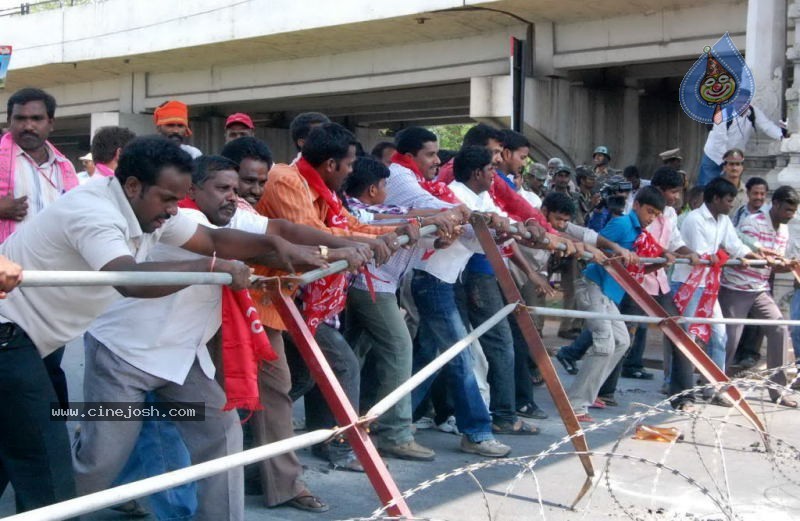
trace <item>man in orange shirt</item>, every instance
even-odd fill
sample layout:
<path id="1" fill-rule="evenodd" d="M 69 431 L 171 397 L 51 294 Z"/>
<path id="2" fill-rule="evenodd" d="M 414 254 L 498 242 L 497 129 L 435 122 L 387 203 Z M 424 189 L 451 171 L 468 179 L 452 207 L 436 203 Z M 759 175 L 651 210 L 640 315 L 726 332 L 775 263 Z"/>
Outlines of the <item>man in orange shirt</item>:
<path id="1" fill-rule="evenodd" d="M 369 244 L 374 251 L 376 263 L 382 264 L 399 248 L 398 235 L 407 234 L 414 238 L 419 235 L 416 226 L 406 225 L 396 228 L 379 227 L 362 224 L 345 209 L 336 195 L 346 177 L 350 174 L 355 156 L 356 139 L 347 129 L 335 123 L 325 123 L 310 131 L 302 145 L 301 155 L 292 165 L 278 164 L 271 169 L 264 194 L 255 209 L 271 218 L 279 218 L 325 230 L 334 235 Z M 338 274 L 306 286 L 301 290 L 302 310 L 305 319 L 354 407 L 358 410 L 360 379 L 359 363 L 352 349 L 338 331 L 337 316 L 344 306 L 346 298 L 346 281 L 344 275 Z M 335 425 L 335 421 L 318 389 L 311 389 L 306 396 L 306 421 L 308 429 L 327 428 Z M 363 470 L 347 444 L 333 444 L 314 447 L 314 453 L 331 461 L 332 466 L 358 471 Z M 285 328 L 273 306 L 258 303 L 259 311 L 273 347 L 282 344 L 281 331 Z M 298 381 L 308 379 L 294 373 L 295 387 L 304 387 Z"/>

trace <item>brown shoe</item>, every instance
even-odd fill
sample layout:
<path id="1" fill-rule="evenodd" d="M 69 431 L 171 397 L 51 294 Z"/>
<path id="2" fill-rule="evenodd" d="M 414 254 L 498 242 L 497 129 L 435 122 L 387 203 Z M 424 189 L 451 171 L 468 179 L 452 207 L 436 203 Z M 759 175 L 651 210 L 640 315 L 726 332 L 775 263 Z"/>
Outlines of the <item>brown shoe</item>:
<path id="1" fill-rule="evenodd" d="M 384 456 L 413 461 L 433 461 L 435 458 L 435 452 L 432 450 L 419 444 L 415 440 L 408 441 L 410 442 L 393 445 L 381 445 L 378 449 L 380 453 Z"/>

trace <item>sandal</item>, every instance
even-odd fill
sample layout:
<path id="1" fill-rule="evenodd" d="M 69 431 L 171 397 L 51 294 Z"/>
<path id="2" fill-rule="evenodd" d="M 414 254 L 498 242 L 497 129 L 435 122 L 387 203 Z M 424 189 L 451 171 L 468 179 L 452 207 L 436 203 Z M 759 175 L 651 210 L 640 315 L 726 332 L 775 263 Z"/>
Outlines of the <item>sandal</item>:
<path id="1" fill-rule="evenodd" d="M 594 402 L 590 405 L 588 406 L 589 408 L 600 409 L 605 409 L 606 405 L 604 401 L 599 398 L 596 398 Z"/>
<path id="2" fill-rule="evenodd" d="M 319 497 L 315 496 L 309 491 L 306 489 L 297 496 L 290 500 L 285 502 L 280 506 L 288 506 L 300 510 L 316 513 L 321 513 L 329 510 L 329 506 L 322 501 Z"/>
<path id="3" fill-rule="evenodd" d="M 584 413 L 582 414 L 576 415 L 576 418 L 579 422 L 584 423 L 591 423 L 595 422 L 594 418 L 592 418 L 588 413 Z"/>
<path id="4" fill-rule="evenodd" d="M 536 427 L 528 423 L 518 419 L 517 422 L 513 424 L 509 423 L 495 424 L 492 425 L 492 430 L 493 434 L 520 435 L 538 435 L 540 430 Z"/>
<path id="5" fill-rule="evenodd" d="M 545 412 L 535 404 L 529 403 L 517 409 L 517 415 L 529 418 L 536 419 L 544 419 L 548 418 L 547 412 Z"/>
<path id="6" fill-rule="evenodd" d="M 556 354 L 556 359 L 560 362 L 568 374 L 572 375 L 576 375 L 578 372 L 578 368 L 575 364 L 574 361 L 568 358 L 561 355 L 560 352 Z"/>
<path id="7" fill-rule="evenodd" d="M 530 376 L 531 382 L 533 386 L 540 386 L 544 383 L 544 379 L 541 373 L 537 367 L 530 372 Z"/>
<path id="8" fill-rule="evenodd" d="M 619 405 L 619 404 L 616 400 L 613 395 L 602 395 L 597 397 L 597 399 L 602 402 L 603 402 L 605 406 L 611 407 L 615 407 Z"/>
<path id="9" fill-rule="evenodd" d="M 773 400 L 773 403 L 789 408 L 798 408 L 798 402 L 789 398 L 785 397 L 781 398 L 779 398 L 775 400 Z"/>

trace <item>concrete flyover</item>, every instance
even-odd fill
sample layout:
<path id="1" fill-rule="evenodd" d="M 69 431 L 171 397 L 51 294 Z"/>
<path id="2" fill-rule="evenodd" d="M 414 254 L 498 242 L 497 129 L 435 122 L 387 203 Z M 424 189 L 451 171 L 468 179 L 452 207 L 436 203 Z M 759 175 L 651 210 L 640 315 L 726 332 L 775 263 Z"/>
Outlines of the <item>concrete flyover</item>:
<path id="1" fill-rule="evenodd" d="M 526 38 L 530 57 L 524 129 L 536 145 L 536 157 L 561 155 L 575 164 L 589 160 L 592 147 L 601 143 L 611 147 L 617 167 L 635 162 L 646 169 L 654 165 L 658 151 L 678 146 L 685 150 L 686 166 L 696 164 L 705 130 L 681 114 L 676 93 L 682 75 L 704 47 L 728 30 L 742 49 L 751 9 L 741 0 L 643 0 L 639 1 L 521 0 L 409 0 L 401 3 L 354 0 L 332 4 L 320 1 L 296 2 L 285 0 L 180 0 L 176 2 L 95 0 L 87 4 L 24 15 L 0 17 L 0 33 L 14 48 L 5 96 L 21 86 L 34 85 L 49 89 L 59 101 L 57 138 L 72 156 L 86 149 L 91 130 L 102 124 L 122 123 L 141 133 L 152 131 L 149 114 L 161 102 L 177 97 L 190 105 L 196 145 L 209 152 L 221 146 L 223 117 L 234 111 L 248 111 L 257 122 L 259 135 L 269 140 L 281 160 L 291 156 L 286 127 L 296 112 L 319 109 L 355 130 L 367 146 L 380 138 L 379 131 L 395 130 L 409 124 L 435 124 L 484 120 L 507 124 L 510 114 L 509 37 Z"/>

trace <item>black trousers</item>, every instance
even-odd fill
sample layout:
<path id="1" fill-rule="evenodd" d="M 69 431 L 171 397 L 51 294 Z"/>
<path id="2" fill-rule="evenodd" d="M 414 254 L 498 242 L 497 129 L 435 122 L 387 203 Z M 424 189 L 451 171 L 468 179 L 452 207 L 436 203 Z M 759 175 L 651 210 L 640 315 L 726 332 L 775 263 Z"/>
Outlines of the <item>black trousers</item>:
<path id="1" fill-rule="evenodd" d="M 26 511 L 76 497 L 68 435 L 64 419 L 51 420 L 51 406 L 58 406 L 58 399 L 42 359 L 32 341 L 22 329 L 13 324 L 1 324 L 0 329 L 0 425 L 0 493 L 11 483 L 15 491 L 17 512 Z"/>

